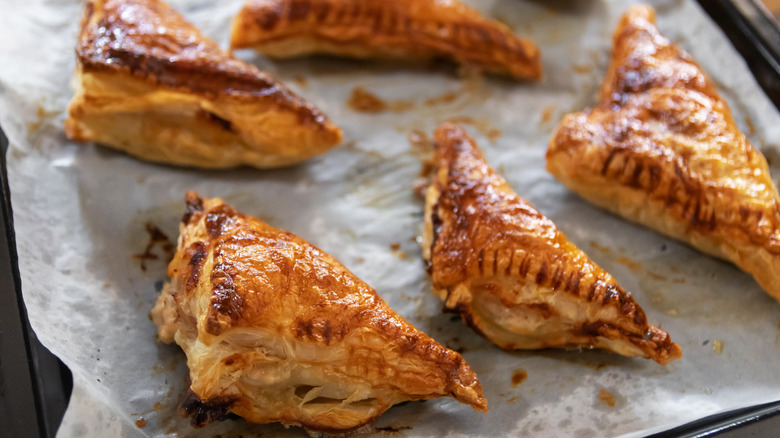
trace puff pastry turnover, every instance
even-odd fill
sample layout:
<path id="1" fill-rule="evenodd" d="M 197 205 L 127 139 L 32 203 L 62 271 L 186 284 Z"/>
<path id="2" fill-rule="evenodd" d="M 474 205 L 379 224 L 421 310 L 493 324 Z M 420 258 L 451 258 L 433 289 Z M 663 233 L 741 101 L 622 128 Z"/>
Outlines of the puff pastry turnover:
<path id="1" fill-rule="evenodd" d="M 234 20 L 231 41 L 232 48 L 253 48 L 261 53 L 275 57 L 287 57 L 315 53 L 322 53 L 361 58 L 427 58 L 439 56 L 448 57 L 458 62 L 476 66 L 487 71 L 511 75 L 520 78 L 539 79 L 542 72 L 538 49 L 533 43 L 517 37 L 503 24 L 486 18 L 473 9 L 456 0 L 248 0 Z"/>
<path id="2" fill-rule="evenodd" d="M 527 201 L 515 194 L 502 177 L 489 167 L 474 141 L 458 125 L 444 124 L 435 131 L 435 172 L 426 196 L 423 254 L 432 277 L 434 292 L 443 299 L 445 309 L 459 313 L 471 328 L 504 349 L 536 349 L 552 347 L 594 347 L 609 350 L 623 355 L 650 358 L 662 365 L 681 357 L 681 350 L 663 330 L 648 324 L 643 311 L 628 292 L 624 291 L 610 275 L 599 267 L 561 233 L 554 224 Z"/>
<path id="3" fill-rule="evenodd" d="M 487 410 L 478 378 L 459 354 L 440 345 L 400 317 L 372 289 L 333 258 L 297 236 L 237 212 L 218 199 L 204 199 L 193 192 L 187 193 L 187 210 L 181 222 L 177 253 L 169 266 L 170 278 L 151 313 L 163 342 L 175 342 L 185 351 L 190 372 L 192 400 L 183 407 L 196 424 L 203 424 L 219 413 L 232 412 L 254 423 L 279 422 L 325 432 L 347 431 L 369 423 L 395 403 L 449 396 L 478 410 Z"/>
<path id="4" fill-rule="evenodd" d="M 69 138 L 79 141 L 96 141 L 124 151 L 146 160 L 207 168 L 219 168 L 247 165 L 263 168 L 290 165 L 326 151 L 340 142 L 342 133 L 322 112 L 296 95 L 265 73 L 228 55 L 161 0 L 91 0 L 86 5 L 77 45 L 76 93 L 70 105 L 65 128 Z"/>
<path id="5" fill-rule="evenodd" d="M 550 142 L 547 154 L 547 169 L 562 183 L 588 200 L 615 213 L 685 242 L 707 253 L 730 261 L 751 274 L 770 295 L 780 300 L 780 210 L 777 191 L 770 176 L 767 162 L 738 129 L 727 105 L 719 96 L 714 86 L 693 59 L 662 36 L 656 27 L 654 10 L 646 6 L 637 6 L 629 9 L 622 18 L 614 36 L 613 60 L 604 82 L 599 105 L 588 111 L 567 116 Z"/>

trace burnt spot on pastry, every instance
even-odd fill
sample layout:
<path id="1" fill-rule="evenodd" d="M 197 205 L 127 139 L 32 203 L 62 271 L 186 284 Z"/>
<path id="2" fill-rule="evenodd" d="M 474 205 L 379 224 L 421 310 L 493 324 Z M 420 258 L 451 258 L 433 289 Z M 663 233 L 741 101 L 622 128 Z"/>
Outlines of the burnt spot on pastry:
<path id="1" fill-rule="evenodd" d="M 583 324 L 578 328 L 572 331 L 578 335 L 583 336 L 594 338 L 602 335 L 603 331 L 608 327 L 612 328 L 611 324 L 601 321 L 591 321 Z"/>
<path id="2" fill-rule="evenodd" d="M 203 200 L 199 197 L 197 193 L 193 191 L 189 191 L 186 195 L 186 206 L 184 215 L 182 217 L 181 222 L 185 224 L 185 225 L 190 223 L 190 221 L 195 215 L 203 212 Z"/>
<path id="3" fill-rule="evenodd" d="M 553 265 L 553 272 L 552 276 L 550 280 L 550 286 L 552 290 L 559 290 L 560 286 L 563 284 L 564 280 L 565 267 L 558 264 L 559 265 Z"/>
<path id="4" fill-rule="evenodd" d="M 229 413 L 231 408 L 239 398 L 233 397 L 222 397 L 211 399 L 205 402 L 189 388 L 187 393 L 180 403 L 177 410 L 178 414 L 184 418 L 190 418 L 191 425 L 197 428 L 201 428 L 212 422 L 224 420 Z"/>
<path id="5" fill-rule="evenodd" d="M 325 20 L 331 10 L 331 6 L 329 2 L 314 2 L 312 6 L 312 10 L 316 21 L 321 22 Z"/>
<path id="6" fill-rule="evenodd" d="M 222 363 L 226 366 L 232 366 L 242 361 L 242 354 L 240 353 L 236 353 L 222 359 Z"/>
<path id="7" fill-rule="evenodd" d="M 529 303 L 524 306 L 540 314 L 543 318 L 548 319 L 552 317 L 558 313 L 548 304 L 546 303 Z"/>
<path id="8" fill-rule="evenodd" d="M 244 308 L 244 298 L 237 291 L 235 279 L 235 268 L 230 265 L 221 263 L 215 265 L 212 269 L 210 280 L 212 285 L 212 293 L 210 301 L 211 306 L 208 312 L 206 323 L 206 331 L 214 335 L 219 335 L 223 330 L 223 325 L 231 323 L 238 320 Z"/>
<path id="9" fill-rule="evenodd" d="M 186 278 L 185 287 L 186 292 L 190 292 L 197 286 L 203 266 L 205 260 L 207 256 L 207 249 L 205 244 L 200 241 L 194 241 L 186 250 L 186 255 L 189 259 L 184 276 Z"/>
<path id="10" fill-rule="evenodd" d="M 324 343 L 326 345 L 341 341 L 346 333 L 345 327 L 340 324 L 331 324 L 331 321 L 327 319 L 303 317 L 300 317 L 293 323 L 292 330 L 296 337 Z"/>
<path id="11" fill-rule="evenodd" d="M 255 21 L 260 28 L 264 30 L 272 30 L 279 22 L 283 12 L 282 13 L 283 4 L 277 4 L 275 5 L 267 5 L 263 7 L 262 12 L 255 17 Z"/>
<path id="12" fill-rule="evenodd" d="M 222 204 L 208 211 L 205 222 L 206 231 L 211 238 L 216 238 L 224 234 L 227 230 L 235 225 L 235 219 L 238 215 L 236 211 L 226 205 Z"/>
<path id="13" fill-rule="evenodd" d="M 295 0 L 290 3 L 290 8 L 288 17 L 290 21 L 296 21 L 305 19 L 309 14 L 312 8 L 312 0 Z"/>
<path id="14" fill-rule="evenodd" d="M 542 260 L 542 261 L 536 276 L 536 283 L 542 285 L 543 283 L 544 285 L 547 278 L 547 273 L 548 265 L 546 260 Z"/>
<path id="15" fill-rule="evenodd" d="M 583 275 L 582 270 L 572 270 L 569 276 L 566 284 L 565 289 L 570 292 L 579 291 L 580 289 L 580 283 L 582 279 Z"/>

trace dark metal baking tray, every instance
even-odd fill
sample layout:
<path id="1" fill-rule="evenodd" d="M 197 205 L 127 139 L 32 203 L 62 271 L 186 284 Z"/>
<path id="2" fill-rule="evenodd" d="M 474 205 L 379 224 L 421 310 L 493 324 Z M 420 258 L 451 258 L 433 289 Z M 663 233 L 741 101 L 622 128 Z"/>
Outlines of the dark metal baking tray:
<path id="1" fill-rule="evenodd" d="M 7 140 L 0 129 L 0 244 L 0 361 L 0 436 L 41 438 L 54 437 L 63 417 L 72 388 L 72 378 L 69 370 L 39 342 L 30 326 L 22 299 L 14 230 L 11 198 L 8 186 L 5 159 Z M 736 49 L 741 53 L 759 83 L 776 106 L 780 109 L 780 27 L 758 0 L 697 0 L 710 16 L 725 32 Z M 657 438 L 718 436 L 722 438 L 780 436 L 780 401 L 710 416 L 651 436 Z"/>
<path id="2" fill-rule="evenodd" d="M 0 224 L 0 370 L 0 436 L 41 438 L 54 436 L 64 414 L 71 391 L 72 381 L 70 371 L 51 352 L 41 345 L 30 326 L 21 293 L 21 284 L 16 249 L 10 193 L 8 183 L 5 158 L 8 142 L 0 128 L 0 209 L 2 213 Z"/>

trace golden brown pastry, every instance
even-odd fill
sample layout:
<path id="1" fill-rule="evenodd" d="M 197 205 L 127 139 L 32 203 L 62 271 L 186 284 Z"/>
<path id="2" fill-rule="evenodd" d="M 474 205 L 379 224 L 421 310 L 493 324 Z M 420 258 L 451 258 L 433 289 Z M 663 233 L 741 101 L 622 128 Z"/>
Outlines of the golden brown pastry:
<path id="1" fill-rule="evenodd" d="M 591 202 L 691 245 L 709 254 L 731 261 L 752 275 L 769 294 L 780 301 L 780 210 L 777 191 L 770 176 L 766 161 L 738 129 L 727 105 L 695 61 L 661 35 L 656 27 L 654 10 L 646 5 L 629 8 L 621 20 L 614 36 L 613 60 L 602 88 L 600 105 L 588 111 L 567 116 L 552 139 L 547 154 L 547 168 L 559 181 Z"/>
<path id="2" fill-rule="evenodd" d="M 177 253 L 169 266 L 170 281 L 166 284 L 151 314 L 163 342 L 176 342 L 186 353 L 191 379 L 191 395 L 181 408 L 198 426 L 230 411 L 254 423 L 280 422 L 284 424 L 302 426 L 310 430 L 332 432 L 352 430 L 370 422 L 395 403 L 449 396 L 486 412 L 487 404 L 476 376 L 460 354 L 443 347 L 397 315 L 376 292 L 329 255 L 296 236 L 233 210 L 219 199 L 202 199 L 194 192 L 187 193 L 187 210 L 181 222 Z"/>
<path id="3" fill-rule="evenodd" d="M 487 71 L 511 75 L 518 78 L 539 79 L 542 71 L 537 47 L 529 41 L 518 38 L 504 24 L 485 18 L 473 9 L 456 0 L 248 0 L 234 20 L 231 39 L 231 48 L 253 48 L 263 54 L 275 57 L 288 57 L 316 53 L 322 53 L 361 58 L 398 58 L 417 59 L 444 56 L 461 63 L 475 66 Z"/>
<path id="4" fill-rule="evenodd" d="M 502 177 L 489 167 L 474 141 L 458 125 L 444 124 L 435 130 L 435 172 L 426 197 L 423 255 L 432 276 L 434 293 L 444 300 L 444 308 L 458 313 L 471 328 L 504 349 L 536 349 L 552 347 L 594 347 L 609 350 L 623 355 L 650 358 L 663 365 L 681 356 L 681 350 L 663 330 L 648 324 L 643 311 L 628 292 L 624 291 L 610 275 L 599 267 L 561 233 L 554 224 L 527 201 L 515 194 Z"/>
<path id="5" fill-rule="evenodd" d="M 326 116 L 265 73 L 228 55 L 161 0 L 92 0 L 87 2 L 77 45 L 77 69 L 74 77 L 78 88 L 69 108 L 69 117 L 65 125 L 67 137 L 79 141 L 96 141 L 150 161 L 208 168 L 220 168 L 247 165 L 263 168 L 289 165 L 325 152 L 341 141 L 342 131 L 330 122 Z"/>

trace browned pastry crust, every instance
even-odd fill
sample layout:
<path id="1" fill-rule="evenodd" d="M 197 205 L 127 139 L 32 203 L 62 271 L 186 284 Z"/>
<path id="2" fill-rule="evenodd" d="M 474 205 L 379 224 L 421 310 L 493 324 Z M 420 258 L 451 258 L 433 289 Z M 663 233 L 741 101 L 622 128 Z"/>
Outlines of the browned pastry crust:
<path id="1" fill-rule="evenodd" d="M 77 67 L 75 78 L 78 89 L 69 107 L 69 117 L 65 125 L 68 137 L 78 141 L 98 141 L 147 160 L 199 167 L 218 168 L 247 165 L 263 168 L 289 165 L 329 150 L 341 141 L 341 132 L 324 114 L 263 72 L 223 52 L 216 43 L 206 38 L 191 24 L 161 0 L 91 0 L 86 5 L 76 49 Z"/>
<path id="2" fill-rule="evenodd" d="M 606 349 L 623 355 L 650 358 L 663 365 L 681 356 L 681 350 L 664 331 L 647 323 L 645 314 L 629 293 L 623 290 L 611 276 L 600 268 L 562 234 L 552 222 L 525 200 L 514 193 L 502 177 L 489 167 L 474 141 L 457 125 L 443 124 L 435 132 L 435 178 L 427 191 L 423 253 L 432 276 L 434 292 L 443 299 L 445 308 L 459 313 L 470 327 L 505 349 L 535 349 L 553 347 L 593 347 Z"/>
<path id="3" fill-rule="evenodd" d="M 655 13 L 649 6 L 636 6 L 629 9 L 620 21 L 614 37 L 613 60 L 604 82 L 599 105 L 588 111 L 567 116 L 552 139 L 547 154 L 547 169 L 562 183 L 593 203 L 687 243 L 705 252 L 732 262 L 752 275 L 769 294 L 780 301 L 780 210 L 777 191 L 770 176 L 767 162 L 738 129 L 728 107 L 695 61 L 661 35 L 655 25 Z"/>
<path id="4" fill-rule="evenodd" d="M 162 341 L 178 343 L 187 355 L 192 392 L 181 410 L 200 425 L 230 411 L 254 423 L 280 422 L 313 430 L 333 432 L 352 430 L 370 422 L 397 402 L 451 396 L 479 411 L 488 409 L 477 376 L 459 354 L 442 346 L 397 315 L 371 288 L 329 255 L 296 236 L 233 210 L 219 199 L 203 199 L 193 192 L 187 193 L 187 209 L 181 223 L 178 250 L 169 267 L 170 278 L 151 313 Z"/>
<path id="5" fill-rule="evenodd" d="M 473 9 L 455 0 L 248 0 L 234 20 L 231 41 L 232 48 L 253 48 L 259 52 L 273 57 L 287 57 L 315 53 L 324 53 L 361 58 L 425 58 L 445 56 L 464 64 L 474 65 L 487 71 L 512 75 L 518 78 L 537 79 L 541 77 L 542 70 L 537 47 L 529 41 L 518 38 L 504 24 L 485 18 Z"/>

